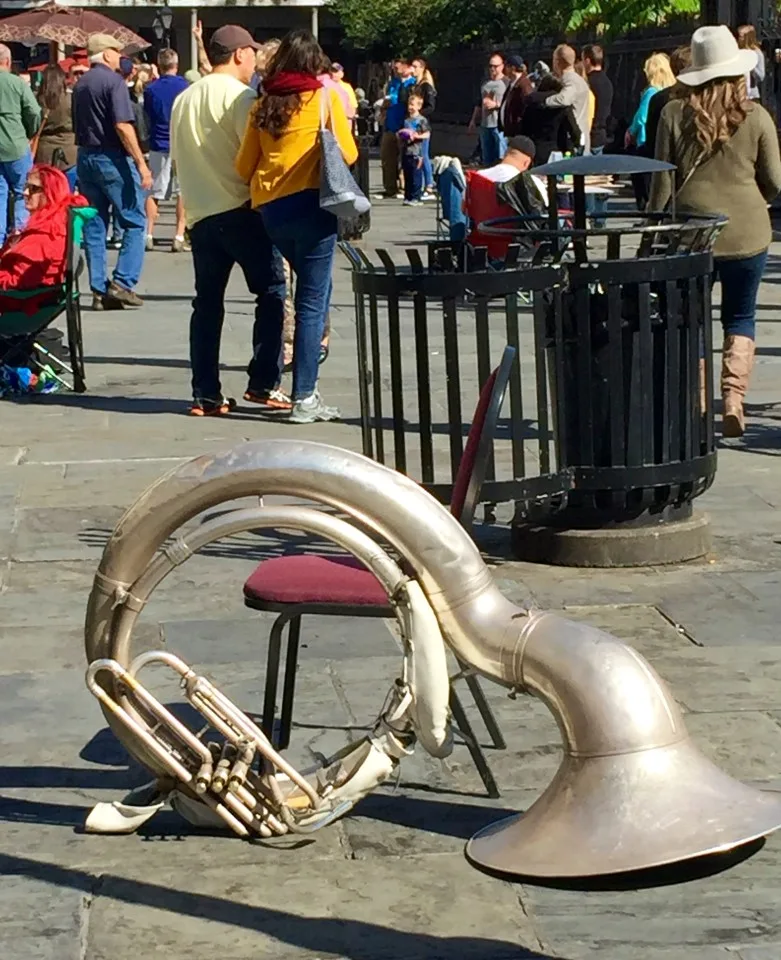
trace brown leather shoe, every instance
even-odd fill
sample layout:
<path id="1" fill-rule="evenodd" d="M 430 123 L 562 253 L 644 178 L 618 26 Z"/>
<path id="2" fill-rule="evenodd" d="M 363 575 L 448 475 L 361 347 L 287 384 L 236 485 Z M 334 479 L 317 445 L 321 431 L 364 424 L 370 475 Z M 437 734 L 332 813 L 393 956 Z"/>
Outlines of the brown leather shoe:
<path id="1" fill-rule="evenodd" d="M 745 431 L 745 419 L 743 405 L 754 363 L 755 341 L 747 336 L 732 335 L 725 338 L 723 346 L 721 386 L 724 409 L 723 414 L 722 433 L 725 438 L 742 437 Z"/>
<path id="2" fill-rule="evenodd" d="M 108 284 L 107 297 L 119 301 L 123 306 L 136 307 L 142 307 L 145 303 L 136 293 L 119 285 L 112 281 Z"/>
<path id="3" fill-rule="evenodd" d="M 93 311 L 109 311 L 122 310 L 125 304 L 113 297 L 93 291 L 92 307 Z"/>

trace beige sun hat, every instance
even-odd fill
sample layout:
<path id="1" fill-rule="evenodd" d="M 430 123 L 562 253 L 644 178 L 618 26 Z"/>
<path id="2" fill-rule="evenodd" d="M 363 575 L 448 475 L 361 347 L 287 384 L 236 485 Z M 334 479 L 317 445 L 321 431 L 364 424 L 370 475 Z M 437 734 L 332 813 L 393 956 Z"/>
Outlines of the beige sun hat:
<path id="1" fill-rule="evenodd" d="M 698 86 L 716 79 L 741 76 L 747 74 L 757 66 L 757 56 L 756 51 L 740 49 L 734 36 L 727 26 L 722 24 L 717 26 L 706 26 L 697 29 L 692 36 L 691 45 L 691 66 L 682 71 L 677 78 L 681 83 L 691 86 Z"/>

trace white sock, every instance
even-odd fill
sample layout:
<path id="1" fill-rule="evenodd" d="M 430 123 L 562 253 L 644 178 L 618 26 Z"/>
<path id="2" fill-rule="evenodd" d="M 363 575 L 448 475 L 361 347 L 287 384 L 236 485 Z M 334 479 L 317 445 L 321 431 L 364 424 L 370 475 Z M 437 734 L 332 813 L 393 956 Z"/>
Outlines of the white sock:
<path id="1" fill-rule="evenodd" d="M 176 235 L 174 239 L 175 241 L 179 241 L 184 242 L 184 235 Z"/>

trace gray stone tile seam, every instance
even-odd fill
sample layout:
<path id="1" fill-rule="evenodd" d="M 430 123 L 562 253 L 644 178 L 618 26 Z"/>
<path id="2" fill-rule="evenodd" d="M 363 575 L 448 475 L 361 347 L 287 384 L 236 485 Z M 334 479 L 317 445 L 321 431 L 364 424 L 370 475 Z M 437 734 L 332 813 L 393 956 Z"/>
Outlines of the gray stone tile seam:
<path id="1" fill-rule="evenodd" d="M 535 941 L 534 949 L 545 955 L 554 956 L 554 945 L 546 940 L 541 929 L 542 924 L 535 914 L 530 896 L 523 884 L 517 885 L 504 881 L 500 881 L 506 886 L 515 888 L 515 896 L 522 913 L 528 922 L 530 929 Z"/>
<path id="2" fill-rule="evenodd" d="M 684 625 L 665 612 L 663 608 L 657 604 L 654 604 L 653 607 L 662 618 L 681 636 L 687 639 L 691 645 L 700 648 L 705 648 L 705 644 L 699 641 L 688 631 Z"/>

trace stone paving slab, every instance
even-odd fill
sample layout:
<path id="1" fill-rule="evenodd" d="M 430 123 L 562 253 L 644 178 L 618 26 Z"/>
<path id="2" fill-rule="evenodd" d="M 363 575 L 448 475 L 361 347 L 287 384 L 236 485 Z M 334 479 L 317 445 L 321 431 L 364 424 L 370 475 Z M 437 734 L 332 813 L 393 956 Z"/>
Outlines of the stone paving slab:
<path id="1" fill-rule="evenodd" d="M 453 958 L 506 960 L 536 956 L 519 948 L 536 946 L 534 934 L 518 909 L 514 888 L 475 874 L 460 855 L 437 856 L 436 871 L 421 857 L 390 858 L 378 862 L 334 861 L 316 881 L 295 868 L 259 868 L 254 875 L 237 875 L 226 890 L 223 872 L 206 869 L 186 877 L 173 870 L 159 872 L 151 883 L 145 874 L 102 879 L 90 911 L 90 945 L 87 960 L 112 960 L 123 950 L 126 955 L 141 954 L 151 938 L 161 952 L 178 951 L 197 960 L 212 958 L 215 940 L 232 958 L 308 958 L 369 957 L 373 960 L 449 960 Z"/>

